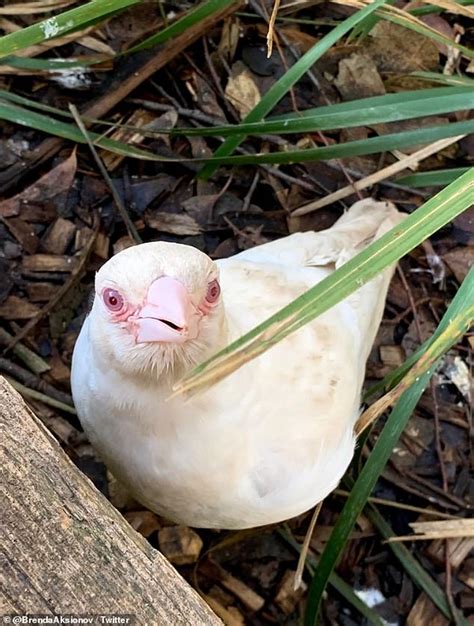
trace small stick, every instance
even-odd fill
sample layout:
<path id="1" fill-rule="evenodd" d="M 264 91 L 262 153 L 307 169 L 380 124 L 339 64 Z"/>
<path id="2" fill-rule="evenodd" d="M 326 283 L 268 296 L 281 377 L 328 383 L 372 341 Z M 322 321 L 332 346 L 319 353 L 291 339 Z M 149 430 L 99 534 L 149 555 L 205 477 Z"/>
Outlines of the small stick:
<path id="1" fill-rule="evenodd" d="M 370 496 L 367 501 L 371 503 L 419 513 L 425 515 L 429 515 L 444 519 L 459 519 L 459 517 L 457 516 L 435 510 L 393 501 L 381 498 Z M 349 498 L 350 492 L 340 489 L 335 489 L 332 493 L 332 495 L 336 495 Z"/>
<path id="2" fill-rule="evenodd" d="M 291 214 L 294 216 L 301 216 L 321 208 L 361 190 L 371 186 L 401 171 L 414 164 L 416 165 L 422 160 L 457 142 L 467 135 L 460 135 L 455 137 L 439 140 L 396 162 L 364 178 L 342 188 L 325 197 L 298 208 Z"/>
<path id="3" fill-rule="evenodd" d="M 119 213 L 125 224 L 129 235 L 137 244 L 142 243 L 142 240 L 126 209 L 116 188 L 112 182 L 108 173 L 90 138 L 82 120 L 79 115 L 77 108 L 73 104 L 69 104 L 69 109 L 71 112 L 77 125 L 82 133 L 89 147 L 99 169 L 111 192 L 114 201 Z"/>
<path id="4" fill-rule="evenodd" d="M 302 576 L 307 555 L 309 548 L 310 543 L 314 530 L 322 505 L 323 501 L 320 501 L 316 506 L 313 513 L 301 550 L 294 579 L 294 590 L 296 590 L 301 586 L 302 580 Z"/>
<path id="5" fill-rule="evenodd" d="M 14 388 L 24 397 L 28 397 L 32 399 L 74 415 L 76 415 L 76 411 L 73 407 L 56 400 L 44 394 L 25 386 L 8 376 L 4 377 L 10 384 Z"/>
<path id="6" fill-rule="evenodd" d="M 19 343 L 13 348 L 13 352 L 34 374 L 39 375 L 48 371 L 51 369 L 50 365 L 41 357 L 27 347 L 23 343 Z M 13 336 L 4 329 L 0 327 L 0 344 L 6 346 L 12 341 Z"/>
<path id="7" fill-rule="evenodd" d="M 68 394 L 57 389 L 40 378 L 5 358 L 0 357 L 0 371 L 4 372 L 17 379 L 29 387 L 38 391 L 42 392 L 60 402 L 71 405 L 73 404 L 72 397 Z"/>
<path id="8" fill-rule="evenodd" d="M 273 7 L 268 26 L 267 37 L 267 58 L 270 58 L 272 54 L 273 44 L 274 31 L 275 23 L 277 16 L 280 4 L 280 0 L 274 0 L 274 4 Z"/>

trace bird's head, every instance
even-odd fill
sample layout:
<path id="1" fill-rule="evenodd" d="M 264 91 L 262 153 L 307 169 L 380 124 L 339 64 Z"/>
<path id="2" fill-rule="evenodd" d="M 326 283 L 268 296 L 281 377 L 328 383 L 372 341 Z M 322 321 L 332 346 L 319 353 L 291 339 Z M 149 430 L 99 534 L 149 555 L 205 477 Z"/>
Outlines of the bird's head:
<path id="1" fill-rule="evenodd" d="M 125 249 L 105 263 L 97 273 L 95 283 L 95 296 L 90 318 L 90 331 L 95 350 L 99 350 L 102 361 L 128 374 L 157 376 L 166 370 L 174 370 L 177 374 L 195 365 L 221 344 L 224 327 L 224 318 L 217 266 L 208 256 L 191 246 L 162 242 L 152 242 Z"/>

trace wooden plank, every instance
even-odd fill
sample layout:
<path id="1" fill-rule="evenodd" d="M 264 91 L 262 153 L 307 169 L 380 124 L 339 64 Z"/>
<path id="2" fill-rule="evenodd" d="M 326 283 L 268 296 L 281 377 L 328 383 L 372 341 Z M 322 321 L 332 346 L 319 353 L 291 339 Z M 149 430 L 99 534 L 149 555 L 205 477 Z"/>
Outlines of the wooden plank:
<path id="1" fill-rule="evenodd" d="M 222 624 L 219 619 L 162 555 L 136 532 L 110 503 L 72 463 L 55 440 L 4 378 L 0 376 L 1 479 L 5 503 L 2 507 L 2 532 L 5 560 L 1 569 L 3 577 L 2 585 L 8 609 L 16 613 L 79 614 L 131 614 L 135 616 L 135 624 L 172 626 L 217 626 Z"/>

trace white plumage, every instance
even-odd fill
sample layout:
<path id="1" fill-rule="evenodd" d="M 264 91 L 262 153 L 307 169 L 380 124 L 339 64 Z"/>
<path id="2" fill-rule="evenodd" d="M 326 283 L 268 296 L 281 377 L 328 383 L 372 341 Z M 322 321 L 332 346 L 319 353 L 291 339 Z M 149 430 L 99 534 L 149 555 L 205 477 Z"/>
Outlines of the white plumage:
<path id="1" fill-rule="evenodd" d="M 352 458 L 355 443 L 353 428 L 358 415 L 366 361 L 379 325 L 393 268 L 388 270 L 324 314 L 208 390 L 191 397 L 170 397 L 173 385 L 192 367 L 264 320 L 326 276 L 370 242 L 400 222 L 401 216 L 391 204 L 364 200 L 355 204 L 333 227 L 325 231 L 298 233 L 216 262 L 195 248 L 156 241 L 127 249 L 110 259 L 97 273 L 94 305 L 82 328 L 73 356 L 72 383 L 74 400 L 85 431 L 114 475 L 147 507 L 175 521 L 197 527 L 244 528 L 282 521 L 307 510 L 335 488 Z M 214 302 L 217 277 L 223 290 Z"/>

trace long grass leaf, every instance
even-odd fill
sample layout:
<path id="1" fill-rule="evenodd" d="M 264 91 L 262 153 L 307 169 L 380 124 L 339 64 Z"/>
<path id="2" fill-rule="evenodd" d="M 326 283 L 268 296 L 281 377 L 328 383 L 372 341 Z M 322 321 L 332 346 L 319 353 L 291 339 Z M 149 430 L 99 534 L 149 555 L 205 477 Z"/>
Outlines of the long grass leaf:
<path id="1" fill-rule="evenodd" d="M 237 125 L 216 126 L 211 128 L 176 128 L 169 132 L 173 134 L 228 137 L 234 135 L 280 134 L 312 132 L 318 130 L 331 130 L 366 125 L 371 126 L 377 124 L 442 114 L 474 107 L 474 93 L 471 87 L 449 88 L 429 89 L 406 93 L 390 94 L 306 110 L 297 115 L 293 114 L 255 123 L 244 123 Z"/>
<path id="2" fill-rule="evenodd" d="M 416 78 L 432 82 L 437 82 L 444 85 L 465 86 L 474 89 L 474 79 L 461 75 L 456 74 L 454 75 L 445 75 L 437 72 L 417 71 L 411 73 L 408 75 Z"/>
<path id="3" fill-rule="evenodd" d="M 141 0 L 93 0 L 91 2 L 69 10 L 7 35 L 0 38 L 0 58 L 11 55 L 22 49 L 82 28 L 87 24 L 138 3 Z"/>
<path id="4" fill-rule="evenodd" d="M 464 108 L 468 109 L 474 107 L 474 96 L 472 90 L 464 88 L 452 88 L 448 87 L 422 90 L 400 94 L 390 94 L 304 111 L 296 121 L 293 117 L 285 116 L 271 118 L 266 122 L 241 126 L 246 131 L 276 132 L 281 130 L 286 131 L 285 126 L 293 123 L 301 125 L 294 127 L 294 132 L 314 128 L 323 129 L 354 126 L 379 122 L 389 122 L 418 116 L 422 110 L 424 114 L 432 113 L 438 114 L 444 111 L 452 111 Z M 9 101 L 71 119 L 70 113 L 57 108 L 37 102 L 4 90 L 0 90 L 0 99 Z M 232 133 L 241 127 L 227 126 L 213 129 L 180 129 L 185 134 L 225 134 L 228 129 Z M 100 120 L 84 118 L 87 123 L 110 125 L 114 124 Z M 344 151 L 353 146 L 352 142 L 330 147 Z M 145 135 L 151 134 L 142 129 L 116 124 L 117 127 L 129 128 Z M 359 148 L 372 144 L 361 143 Z M 429 141 L 434 138 L 430 131 Z M 391 135 L 400 138 L 400 133 Z M 160 129 L 160 134 L 167 131 Z M 321 154 L 319 147 L 316 154 Z M 289 150 L 285 155 L 292 154 Z M 309 123 L 306 118 L 312 118 Z"/>
<path id="5" fill-rule="evenodd" d="M 329 309 L 390 265 L 398 260 L 471 205 L 474 189 L 474 168 L 472 168 L 410 215 L 399 225 L 371 244 L 333 273 L 261 324 L 193 370 L 176 387 L 177 393 L 206 386 L 228 375 L 322 313 Z"/>
<path id="6" fill-rule="evenodd" d="M 377 8 L 383 5 L 386 0 L 374 0 L 370 6 L 364 8 L 348 18 L 320 40 L 291 67 L 268 91 L 261 100 L 243 120 L 247 123 L 261 121 L 320 57 L 355 26 Z M 232 153 L 244 139 L 246 135 L 237 135 L 226 140 L 215 153 L 216 158 L 220 159 Z M 217 164 L 211 164 L 203 167 L 199 175 L 204 179 L 209 178 L 216 169 Z"/>
<path id="7" fill-rule="evenodd" d="M 474 133 L 474 120 L 468 120 L 463 122 L 458 122 L 379 136 L 366 139 L 309 149 L 299 150 L 292 150 L 270 153 L 261 153 L 254 155 L 237 155 L 225 157 L 218 157 L 216 152 L 214 157 L 202 160 L 223 165 L 245 165 L 266 163 L 271 164 L 288 164 L 358 156 L 399 149 L 403 149 L 414 145 L 431 143 L 440 139 Z"/>
<path id="8" fill-rule="evenodd" d="M 305 624 L 309 626 L 316 624 L 322 597 L 330 574 L 333 570 L 345 546 L 351 532 L 392 452 L 422 394 L 429 382 L 435 368 L 432 364 L 425 372 L 420 374 L 408 390 L 403 393 L 389 417 L 374 445 L 369 457 L 352 488 L 349 496 L 334 527 L 320 559 L 309 590 Z M 472 269 L 461 286 L 455 298 L 443 317 L 445 329 L 437 339 L 443 343 L 445 352 L 464 335 L 474 321 L 474 269 Z"/>
<path id="9" fill-rule="evenodd" d="M 416 173 L 400 177 L 396 179 L 396 182 L 403 185 L 418 188 L 418 187 L 437 186 L 444 186 L 452 182 L 470 169 L 467 167 L 462 167 L 458 168 L 443 169 Z"/>
<path id="10" fill-rule="evenodd" d="M 233 156 L 224 158 L 214 157 L 199 159 L 172 159 L 157 156 L 150 152 L 121 142 L 105 138 L 95 133 L 89 133 L 94 144 L 116 153 L 133 158 L 155 161 L 202 162 L 238 164 L 281 163 L 289 163 L 320 160 L 369 154 L 396 149 L 402 149 L 417 144 L 427 143 L 440 139 L 474 132 L 474 119 L 430 128 L 408 131 L 312 149 L 253 155 Z M 83 144 L 84 138 L 75 126 L 3 101 L 0 95 L 0 118 Z"/>

